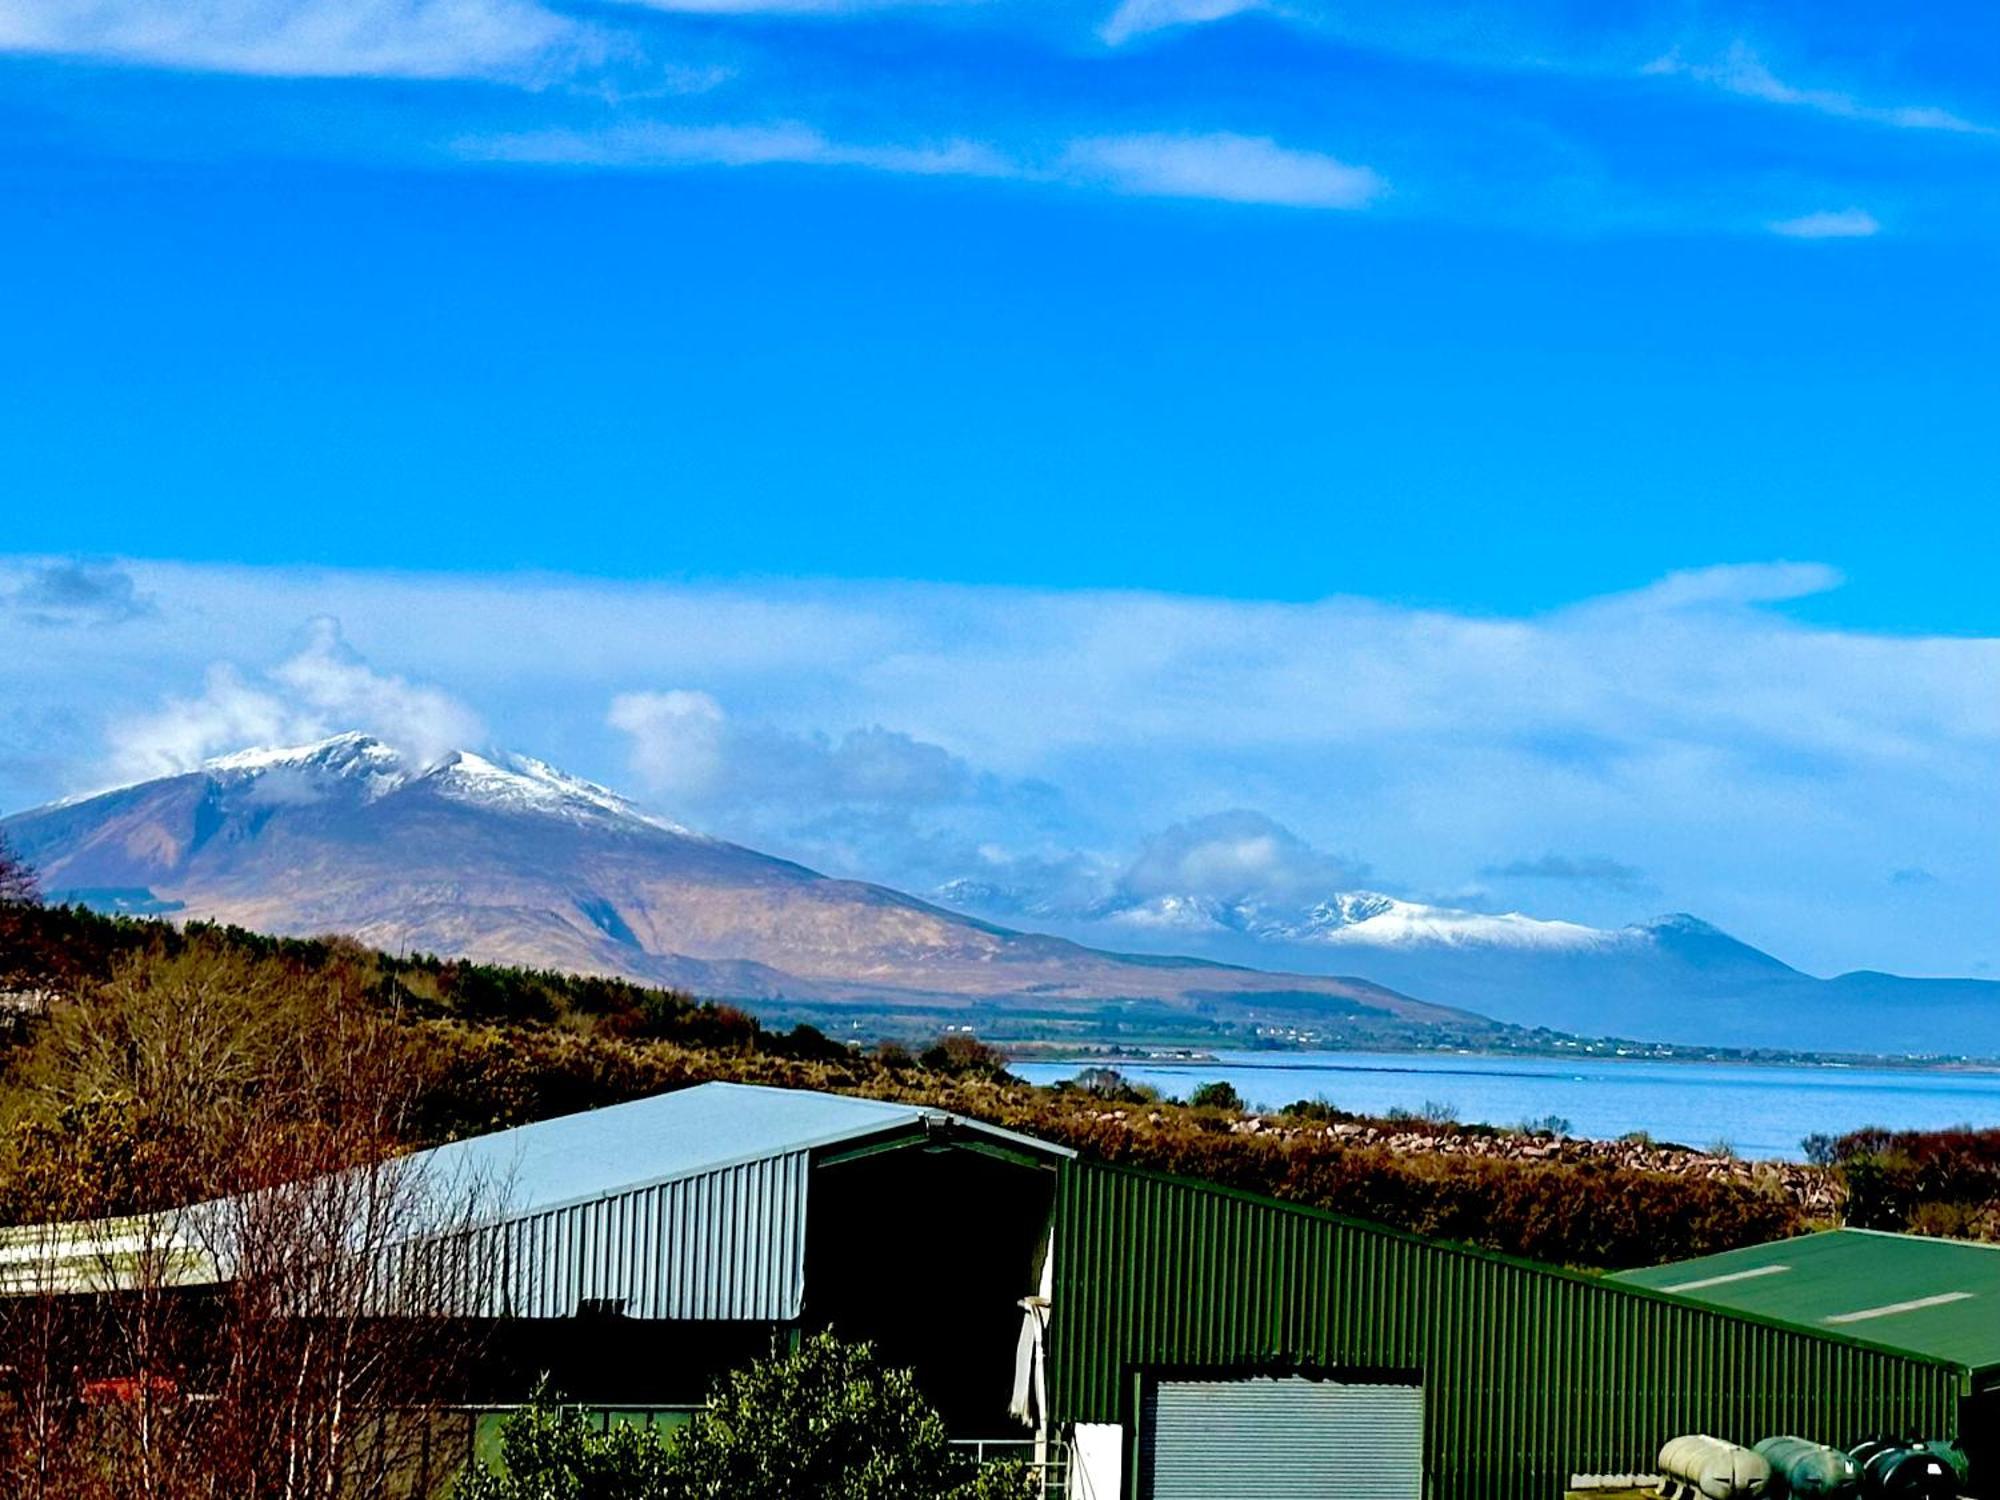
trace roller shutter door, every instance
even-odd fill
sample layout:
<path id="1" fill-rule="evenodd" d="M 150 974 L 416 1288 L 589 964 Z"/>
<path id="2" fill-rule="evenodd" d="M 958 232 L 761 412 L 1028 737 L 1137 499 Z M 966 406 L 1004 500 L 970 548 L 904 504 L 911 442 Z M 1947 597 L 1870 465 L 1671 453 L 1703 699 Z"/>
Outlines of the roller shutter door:
<path id="1" fill-rule="evenodd" d="M 1418 1386 L 1350 1383 L 1294 1377 L 1260 1377 L 1233 1381 L 1158 1381 L 1149 1390 L 1144 1411 L 1144 1468 L 1152 1500 L 1422 1500 L 1423 1395 Z"/>

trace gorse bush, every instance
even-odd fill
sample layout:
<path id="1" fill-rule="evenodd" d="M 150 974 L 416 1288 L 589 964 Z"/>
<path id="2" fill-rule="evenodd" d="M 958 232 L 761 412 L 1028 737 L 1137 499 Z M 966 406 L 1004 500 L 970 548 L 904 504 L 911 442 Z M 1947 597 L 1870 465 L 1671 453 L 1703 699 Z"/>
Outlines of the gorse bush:
<path id="1" fill-rule="evenodd" d="M 1009 1464 L 978 1469 L 949 1443 L 943 1421 L 920 1394 L 909 1371 L 881 1366 L 869 1345 L 846 1343 L 825 1332 L 807 1338 L 789 1355 L 762 1361 L 723 1377 L 708 1408 L 672 1434 L 618 1425 L 600 1433 L 581 1413 L 550 1406 L 545 1400 L 509 1418 L 502 1428 L 500 1467 L 470 1469 L 455 1487 L 454 1500 L 841 1500 L 999 1500 L 1031 1494 L 1025 1470 Z"/>

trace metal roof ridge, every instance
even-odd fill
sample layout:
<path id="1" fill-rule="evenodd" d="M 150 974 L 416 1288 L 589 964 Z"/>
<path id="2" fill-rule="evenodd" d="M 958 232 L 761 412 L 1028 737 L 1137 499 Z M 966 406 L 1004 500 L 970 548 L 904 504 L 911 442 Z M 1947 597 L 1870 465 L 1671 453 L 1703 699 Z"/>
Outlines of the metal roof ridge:
<path id="1" fill-rule="evenodd" d="M 967 1128 L 992 1138 L 1023 1146 L 1044 1154 L 1063 1159 L 1076 1159 L 1079 1154 L 1077 1149 L 952 1111 L 931 1107 L 926 1110 L 925 1119 Z"/>
<path id="2" fill-rule="evenodd" d="M 1858 1226 L 1841 1225 L 1818 1233 L 1863 1235 L 1912 1243 L 1957 1247 L 1992 1252 L 2000 1252 L 2000 1243 L 1949 1236 L 1924 1235 L 1905 1231 L 1882 1230 Z"/>
<path id="3" fill-rule="evenodd" d="M 777 1160 L 930 1122 L 950 1124 L 1059 1158 L 1075 1158 L 1075 1150 L 934 1106 L 817 1090 L 715 1080 L 626 1101 L 620 1105 L 637 1104 L 711 1088 L 828 1100 L 871 1107 L 884 1112 L 864 1128 L 829 1130 L 778 1147 L 747 1151 L 692 1167 L 634 1180 L 611 1187 L 558 1200 L 506 1208 L 481 1221 L 488 1227 L 598 1202 L 730 1171 L 757 1161 Z M 400 1159 L 409 1163 L 455 1146 L 563 1120 L 596 1114 L 622 1106 L 611 1105 L 521 1125 L 410 1154 Z"/>

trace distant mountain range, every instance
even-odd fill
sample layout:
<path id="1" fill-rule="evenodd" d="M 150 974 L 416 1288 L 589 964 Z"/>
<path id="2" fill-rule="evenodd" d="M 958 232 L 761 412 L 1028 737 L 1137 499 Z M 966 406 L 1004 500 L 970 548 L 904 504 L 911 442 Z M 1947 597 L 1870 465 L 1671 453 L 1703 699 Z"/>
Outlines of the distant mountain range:
<path id="1" fill-rule="evenodd" d="M 1292 906 L 1169 895 L 1108 898 L 1080 911 L 1036 906 L 1000 889 L 959 881 L 928 902 L 879 885 L 836 878 L 653 818 L 616 793 L 521 755 L 458 752 L 418 767 L 372 737 L 349 733 L 308 746 L 241 752 L 176 775 L 0 819 L 52 892 L 111 910 L 222 920 L 285 935 L 347 933 L 378 947 L 630 977 L 751 1003 L 768 1015 L 952 1017 L 1018 1034 L 1119 1036 L 1164 1031 L 1300 1030 L 1350 1043 L 1485 1044 L 1520 1040 L 1515 1028 L 1732 1047 L 2000 1056 L 2000 982 L 1856 973 L 1815 979 L 1689 915 L 1617 929 L 1424 905 L 1363 891 Z M 1152 952 L 1105 951 L 1080 938 Z"/>
<path id="2" fill-rule="evenodd" d="M 1513 913 L 1491 914 L 1416 903 L 1360 890 L 1297 906 L 1181 895 L 1111 898 L 1071 910 L 1023 902 L 991 887 L 960 881 L 938 893 L 945 903 L 1144 947 L 1160 946 L 1232 961 L 1362 976 L 1401 991 L 1446 1000 L 1502 1021 L 1574 1033 L 1745 1048 L 2000 1056 L 2000 981 L 1909 977 L 1862 970 L 1826 980 L 1807 974 L 1689 914 L 1677 913 L 1613 930 Z"/>
<path id="3" fill-rule="evenodd" d="M 348 934 L 377 947 L 620 976 L 753 1003 L 766 1014 L 832 1016 L 909 1012 L 1007 1018 L 1059 1035 L 1086 1024 L 1095 1034 L 1297 1024 L 1302 1018 L 1358 1039 L 1491 1038 L 1502 1030 L 1483 1018 L 1357 980 L 1257 972 L 1209 960 L 1113 954 L 971 918 L 877 885 L 839 879 L 651 817 L 615 793 L 524 756 L 459 752 L 418 767 L 378 740 L 351 733 L 307 746 L 230 754 L 193 771 L 23 813 L 0 822 L 52 895 L 114 910 L 220 920 L 284 935 Z"/>

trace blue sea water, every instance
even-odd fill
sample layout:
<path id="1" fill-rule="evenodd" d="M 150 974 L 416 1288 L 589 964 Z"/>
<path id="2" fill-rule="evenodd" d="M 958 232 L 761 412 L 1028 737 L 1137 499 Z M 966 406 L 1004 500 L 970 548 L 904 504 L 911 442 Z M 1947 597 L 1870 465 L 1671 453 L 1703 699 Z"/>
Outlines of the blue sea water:
<path id="1" fill-rule="evenodd" d="M 1867 1125 L 1925 1130 L 1959 1125 L 2000 1126 L 2000 1072 L 1843 1067 L 1763 1066 L 1634 1060 L 1408 1054 L 1221 1052 L 1213 1062 L 1121 1062 L 1114 1065 L 1125 1078 L 1181 1099 L 1203 1081 L 1228 1081 L 1252 1107 L 1270 1109 L 1321 1095 L 1338 1108 L 1371 1115 L 1443 1105 L 1460 1121 L 1509 1126 L 1559 1115 L 1577 1135 L 1608 1139 L 1641 1130 L 1661 1141 L 1699 1147 L 1725 1142 L 1746 1157 L 1799 1159 L 1803 1137 L 1818 1132 L 1837 1134 Z M 1014 1073 L 1037 1084 L 1076 1076 L 1082 1063 L 1014 1063 Z"/>

